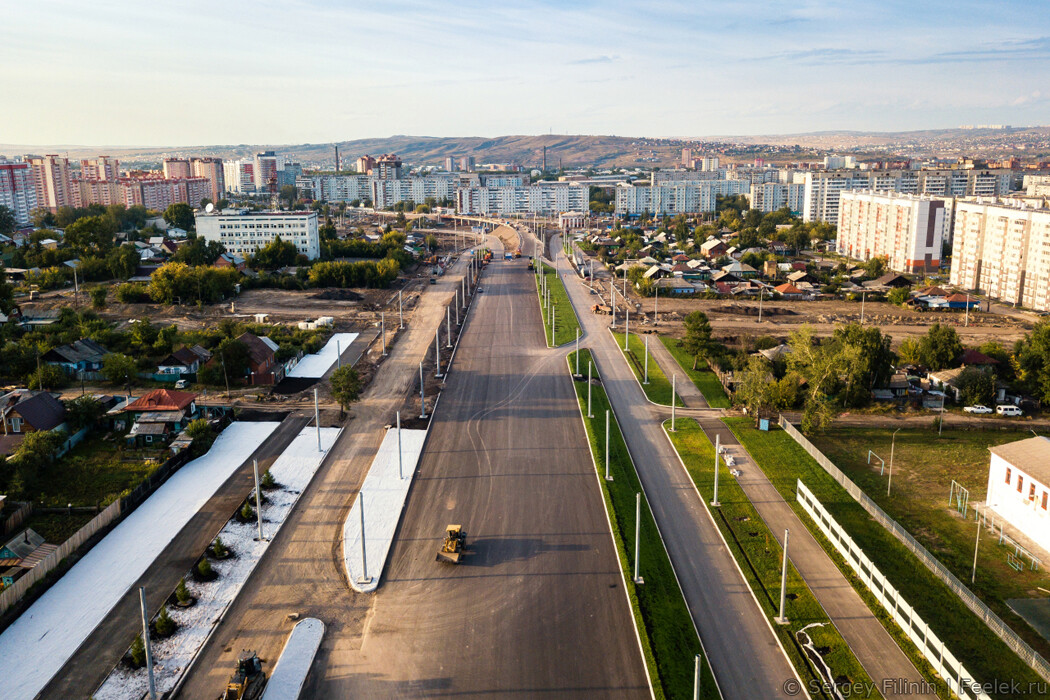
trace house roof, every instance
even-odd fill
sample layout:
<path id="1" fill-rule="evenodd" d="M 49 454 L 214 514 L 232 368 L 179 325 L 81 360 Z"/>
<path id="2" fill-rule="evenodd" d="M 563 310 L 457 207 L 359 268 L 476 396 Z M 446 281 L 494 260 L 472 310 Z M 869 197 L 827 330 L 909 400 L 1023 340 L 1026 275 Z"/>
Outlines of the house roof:
<path id="1" fill-rule="evenodd" d="M 996 455 L 1038 480 L 1045 485 L 1050 484 L 1050 439 L 1042 436 L 1038 436 L 988 448 L 990 452 Z"/>
<path id="2" fill-rule="evenodd" d="M 190 405 L 196 398 L 196 394 L 189 392 L 183 392 L 166 389 L 157 389 L 147 393 L 124 407 L 124 411 L 132 412 L 141 411 L 155 412 L 160 411 L 181 411 Z"/>
<path id="3" fill-rule="evenodd" d="M 248 332 L 246 332 L 237 338 L 238 341 L 243 343 L 247 348 L 252 361 L 256 364 L 261 364 L 265 362 L 274 354 L 275 350 L 271 345 L 272 341 L 268 344 L 260 337 Z"/>
<path id="4" fill-rule="evenodd" d="M 50 430 L 62 424 L 65 420 L 65 407 L 61 402 L 49 393 L 43 392 L 21 400 L 10 409 L 8 413 L 17 413 L 28 425 L 37 430 Z"/>
<path id="5" fill-rule="evenodd" d="M 974 349 L 968 348 L 962 354 L 959 359 L 960 363 L 965 366 L 970 365 L 992 365 L 999 364 L 999 361 L 984 354 Z"/>
<path id="6" fill-rule="evenodd" d="M 917 294 L 923 296 L 931 296 L 948 297 L 949 293 L 942 288 L 935 286 L 929 286 L 917 291 Z"/>
<path id="7" fill-rule="evenodd" d="M 4 544 L 4 547 L 9 550 L 18 558 L 22 559 L 28 556 L 40 546 L 45 543 L 45 538 L 30 528 L 27 529 L 17 534 L 10 540 Z"/>
<path id="8" fill-rule="evenodd" d="M 896 273 L 888 273 L 874 280 L 874 284 L 882 286 L 910 286 L 911 282 L 906 276 Z"/>
<path id="9" fill-rule="evenodd" d="M 100 362 L 103 356 L 109 353 L 107 349 L 89 338 L 83 338 L 70 344 L 52 348 L 45 356 L 55 358 L 59 361 L 71 363 L 88 362 Z"/>
<path id="10" fill-rule="evenodd" d="M 183 346 L 171 353 L 158 364 L 164 366 L 182 365 L 189 367 L 202 359 L 188 347 Z"/>
<path id="11" fill-rule="evenodd" d="M 740 274 L 757 273 L 756 269 L 749 265 L 737 261 L 723 267 L 722 270 L 727 272 Z"/>
<path id="12" fill-rule="evenodd" d="M 773 288 L 778 292 L 782 294 L 803 294 L 802 290 L 790 283 L 784 283 Z"/>

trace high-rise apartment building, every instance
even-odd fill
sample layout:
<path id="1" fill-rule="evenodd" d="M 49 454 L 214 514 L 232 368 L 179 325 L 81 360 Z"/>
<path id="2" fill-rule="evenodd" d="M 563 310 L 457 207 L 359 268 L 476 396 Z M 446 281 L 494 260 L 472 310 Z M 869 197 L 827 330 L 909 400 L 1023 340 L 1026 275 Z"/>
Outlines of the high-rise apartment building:
<path id="1" fill-rule="evenodd" d="M 487 187 L 481 186 L 461 187 L 455 190 L 456 208 L 459 213 L 468 214 L 495 214 L 499 215 L 532 214 L 549 216 L 571 211 L 587 213 L 589 209 L 589 187 L 573 183 L 561 183 L 545 182 L 519 187 Z"/>
<path id="2" fill-rule="evenodd" d="M 444 160 L 444 169 L 448 172 L 456 172 L 456 164 L 455 159 L 451 156 L 447 156 Z"/>
<path id="3" fill-rule="evenodd" d="M 191 164 L 189 159 L 181 158 L 166 158 L 163 162 L 163 174 L 165 178 L 187 178 L 192 176 Z"/>
<path id="4" fill-rule="evenodd" d="M 276 155 L 274 151 L 267 151 L 262 153 L 256 154 L 254 161 L 254 183 L 256 192 L 271 192 L 271 183 L 276 184 L 278 177 L 278 170 L 282 169 L 283 165 L 283 157 Z"/>
<path id="5" fill-rule="evenodd" d="M 87 180 L 115 181 L 120 177 L 119 166 L 119 160 L 108 156 L 99 156 L 94 159 L 83 159 L 79 162 L 81 166 L 80 179 Z"/>
<path id="6" fill-rule="evenodd" d="M 245 159 L 223 162 L 224 180 L 228 191 L 239 194 L 247 194 L 255 192 L 254 159 Z"/>
<path id="7" fill-rule="evenodd" d="M 683 168 L 689 168 L 693 167 L 693 153 L 691 148 L 681 148 L 681 159 L 680 163 Z"/>
<path id="8" fill-rule="evenodd" d="M 224 163 L 220 158 L 191 158 L 191 176 L 196 177 L 202 177 L 208 179 L 210 186 L 210 193 L 209 197 L 214 203 L 224 198 L 226 192 Z"/>
<path id="9" fill-rule="evenodd" d="M 746 180 L 686 180 L 663 182 L 653 186 L 642 186 L 631 183 L 621 183 L 616 187 L 615 202 L 615 213 L 622 216 L 632 216 L 647 212 L 654 215 L 694 214 L 715 211 L 717 196 L 727 196 L 750 193 L 750 185 Z"/>
<path id="10" fill-rule="evenodd" d="M 951 217 L 950 210 L 951 201 L 927 195 L 915 195 L 858 190 L 844 191 L 840 197 L 837 242 L 837 252 L 855 259 L 864 260 L 886 256 L 890 270 L 909 273 L 934 272 L 940 269 L 942 247 L 947 240 Z"/>
<path id="11" fill-rule="evenodd" d="M 356 161 L 355 168 L 357 173 L 365 175 L 369 175 L 376 165 L 376 159 L 368 155 L 359 157 Z"/>
<path id="12" fill-rule="evenodd" d="M 770 182 L 751 183 L 750 191 L 751 207 L 759 210 L 768 213 L 787 207 L 796 215 L 800 215 L 804 204 L 805 187 L 804 183 Z"/>
<path id="13" fill-rule="evenodd" d="M 1050 311 L 1050 209 L 1026 206 L 1023 200 L 978 198 L 956 201 L 953 237 L 953 250 L 950 281 L 953 285 L 977 291 L 1004 302 L 1040 311 Z"/>
<path id="14" fill-rule="evenodd" d="M 473 156 L 462 156 L 459 160 L 459 170 L 465 172 L 474 172 L 475 168 L 475 160 Z"/>
<path id="15" fill-rule="evenodd" d="M 61 206 L 73 206 L 74 200 L 72 193 L 72 181 L 68 159 L 53 154 L 44 156 L 28 156 L 27 158 L 32 170 L 36 192 L 37 206 L 55 211 Z"/>
<path id="16" fill-rule="evenodd" d="M 32 211 L 37 207 L 37 192 L 32 170 L 29 164 L 24 162 L 13 162 L 0 158 L 0 206 L 4 206 L 12 211 L 18 225 L 23 226 L 30 224 Z"/>

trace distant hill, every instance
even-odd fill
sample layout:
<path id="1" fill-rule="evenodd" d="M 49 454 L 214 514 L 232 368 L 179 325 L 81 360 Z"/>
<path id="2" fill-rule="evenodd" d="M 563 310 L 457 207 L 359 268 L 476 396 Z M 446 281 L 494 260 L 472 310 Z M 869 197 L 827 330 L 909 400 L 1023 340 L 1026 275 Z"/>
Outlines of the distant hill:
<path id="1" fill-rule="evenodd" d="M 680 138 L 656 138 L 603 135 L 513 135 L 493 137 L 438 137 L 401 135 L 338 142 L 342 165 L 346 168 L 360 155 L 399 154 L 407 163 L 441 165 L 446 157 L 474 156 L 476 163 L 511 163 L 539 167 L 546 145 L 548 167 L 673 167 L 680 161 L 681 147 L 688 146 L 721 154 L 724 162 L 744 161 L 767 152 L 772 160 L 793 160 L 811 158 L 827 151 L 879 152 L 939 156 L 970 155 L 984 156 L 1050 154 L 1050 126 L 996 129 L 960 128 L 896 132 L 829 131 L 793 134 Z M 333 143 L 315 144 L 249 144 L 169 147 L 0 145 L 0 154 L 59 153 L 77 159 L 106 153 L 129 163 L 157 163 L 165 157 L 197 155 L 228 159 L 245 157 L 270 148 L 309 167 L 322 166 L 331 167 L 334 162 Z"/>

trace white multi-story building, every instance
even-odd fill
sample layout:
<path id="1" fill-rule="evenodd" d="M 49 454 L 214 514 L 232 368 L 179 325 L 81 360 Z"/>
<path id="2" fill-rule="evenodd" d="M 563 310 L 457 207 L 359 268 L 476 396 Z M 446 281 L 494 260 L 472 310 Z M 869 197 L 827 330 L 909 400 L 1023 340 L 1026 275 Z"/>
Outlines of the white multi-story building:
<path id="1" fill-rule="evenodd" d="M 718 195 L 729 196 L 749 193 L 750 187 L 748 182 L 741 180 L 685 180 L 661 183 L 654 186 L 636 185 L 632 183 L 622 183 L 617 186 L 615 198 L 615 211 L 618 216 L 633 216 L 647 212 L 654 215 L 694 214 L 715 211 Z"/>
<path id="2" fill-rule="evenodd" d="M 800 215 L 803 209 L 805 190 L 805 183 L 764 182 L 757 184 L 752 184 L 750 190 L 751 208 L 769 213 L 787 207 L 796 215 Z"/>
<path id="3" fill-rule="evenodd" d="M 228 191 L 238 194 L 249 194 L 255 192 L 254 159 L 241 159 L 232 161 L 223 161 L 223 168 L 225 185 Z"/>
<path id="4" fill-rule="evenodd" d="M 220 212 L 211 214 L 199 213 L 195 216 L 197 234 L 207 240 L 221 242 L 227 251 L 247 257 L 279 236 L 282 240 L 294 243 L 299 253 L 312 260 L 320 257 L 320 244 L 318 232 L 318 216 L 316 212 L 251 212 L 247 210 L 224 209 Z"/>
<path id="5" fill-rule="evenodd" d="M 977 199 L 956 201 L 953 232 L 953 252 L 950 281 L 953 285 L 975 290 L 1002 301 L 1041 311 L 1050 311 L 1050 209 L 1027 205 L 1022 199 Z"/>
<path id="6" fill-rule="evenodd" d="M 366 175 L 303 175 L 296 178 L 296 186 L 303 196 L 316 200 L 332 202 L 361 202 L 372 199 L 371 179 Z"/>
<path id="7" fill-rule="evenodd" d="M 838 231 L 836 244 L 838 253 L 860 260 L 868 260 L 875 257 L 887 257 L 889 269 L 899 272 L 934 272 L 940 269 L 942 247 L 948 236 L 947 230 L 950 226 L 950 200 L 930 196 L 875 192 L 870 190 L 842 191 L 840 198 Z"/>
<path id="8" fill-rule="evenodd" d="M 5 206 L 13 212 L 16 223 L 20 226 L 29 225 L 31 212 L 37 207 L 37 193 L 33 172 L 29 164 L 24 162 L 14 162 L 0 159 L 0 206 Z"/>
<path id="9" fill-rule="evenodd" d="M 819 221 L 837 224 L 839 213 L 839 196 L 844 190 L 861 189 L 952 197 L 975 196 L 1003 196 L 1013 189 L 1015 174 L 1010 170 L 989 170 L 956 169 L 952 170 L 835 170 L 806 172 L 804 181 L 806 186 L 803 219 L 808 222 Z"/>
<path id="10" fill-rule="evenodd" d="M 834 169 L 853 169 L 857 167 L 855 156 L 845 156 L 829 155 L 824 157 L 824 168 L 829 170 Z"/>
<path id="11" fill-rule="evenodd" d="M 589 187 L 571 183 L 543 182 L 519 187 L 492 187 L 482 186 L 460 187 L 455 192 L 457 212 L 464 214 L 495 214 L 499 215 L 532 214 L 548 216 L 573 211 L 589 214 Z"/>
<path id="12" fill-rule="evenodd" d="M 1028 196 L 1045 197 L 1050 197 L 1050 175 L 1024 175 L 1023 186 Z"/>

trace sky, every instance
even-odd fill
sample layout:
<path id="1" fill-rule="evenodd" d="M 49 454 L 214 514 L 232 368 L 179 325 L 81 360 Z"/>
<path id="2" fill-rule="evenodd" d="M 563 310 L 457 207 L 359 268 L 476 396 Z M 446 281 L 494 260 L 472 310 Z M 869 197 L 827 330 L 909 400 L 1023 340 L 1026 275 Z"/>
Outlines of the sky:
<path id="1" fill-rule="evenodd" d="M 151 146 L 317 143 L 394 135 L 477 136 L 550 133 L 666 137 L 797 133 L 830 130 L 894 131 L 992 123 L 1018 125 L 1050 124 L 1050 8 L 1045 0 L 988 2 L 771 0 L 766 2 L 526 0 L 510 3 L 476 2 L 288 0 L 154 2 L 150 0 L 34 0 L 5 7 L 0 54 L 0 144 Z"/>

